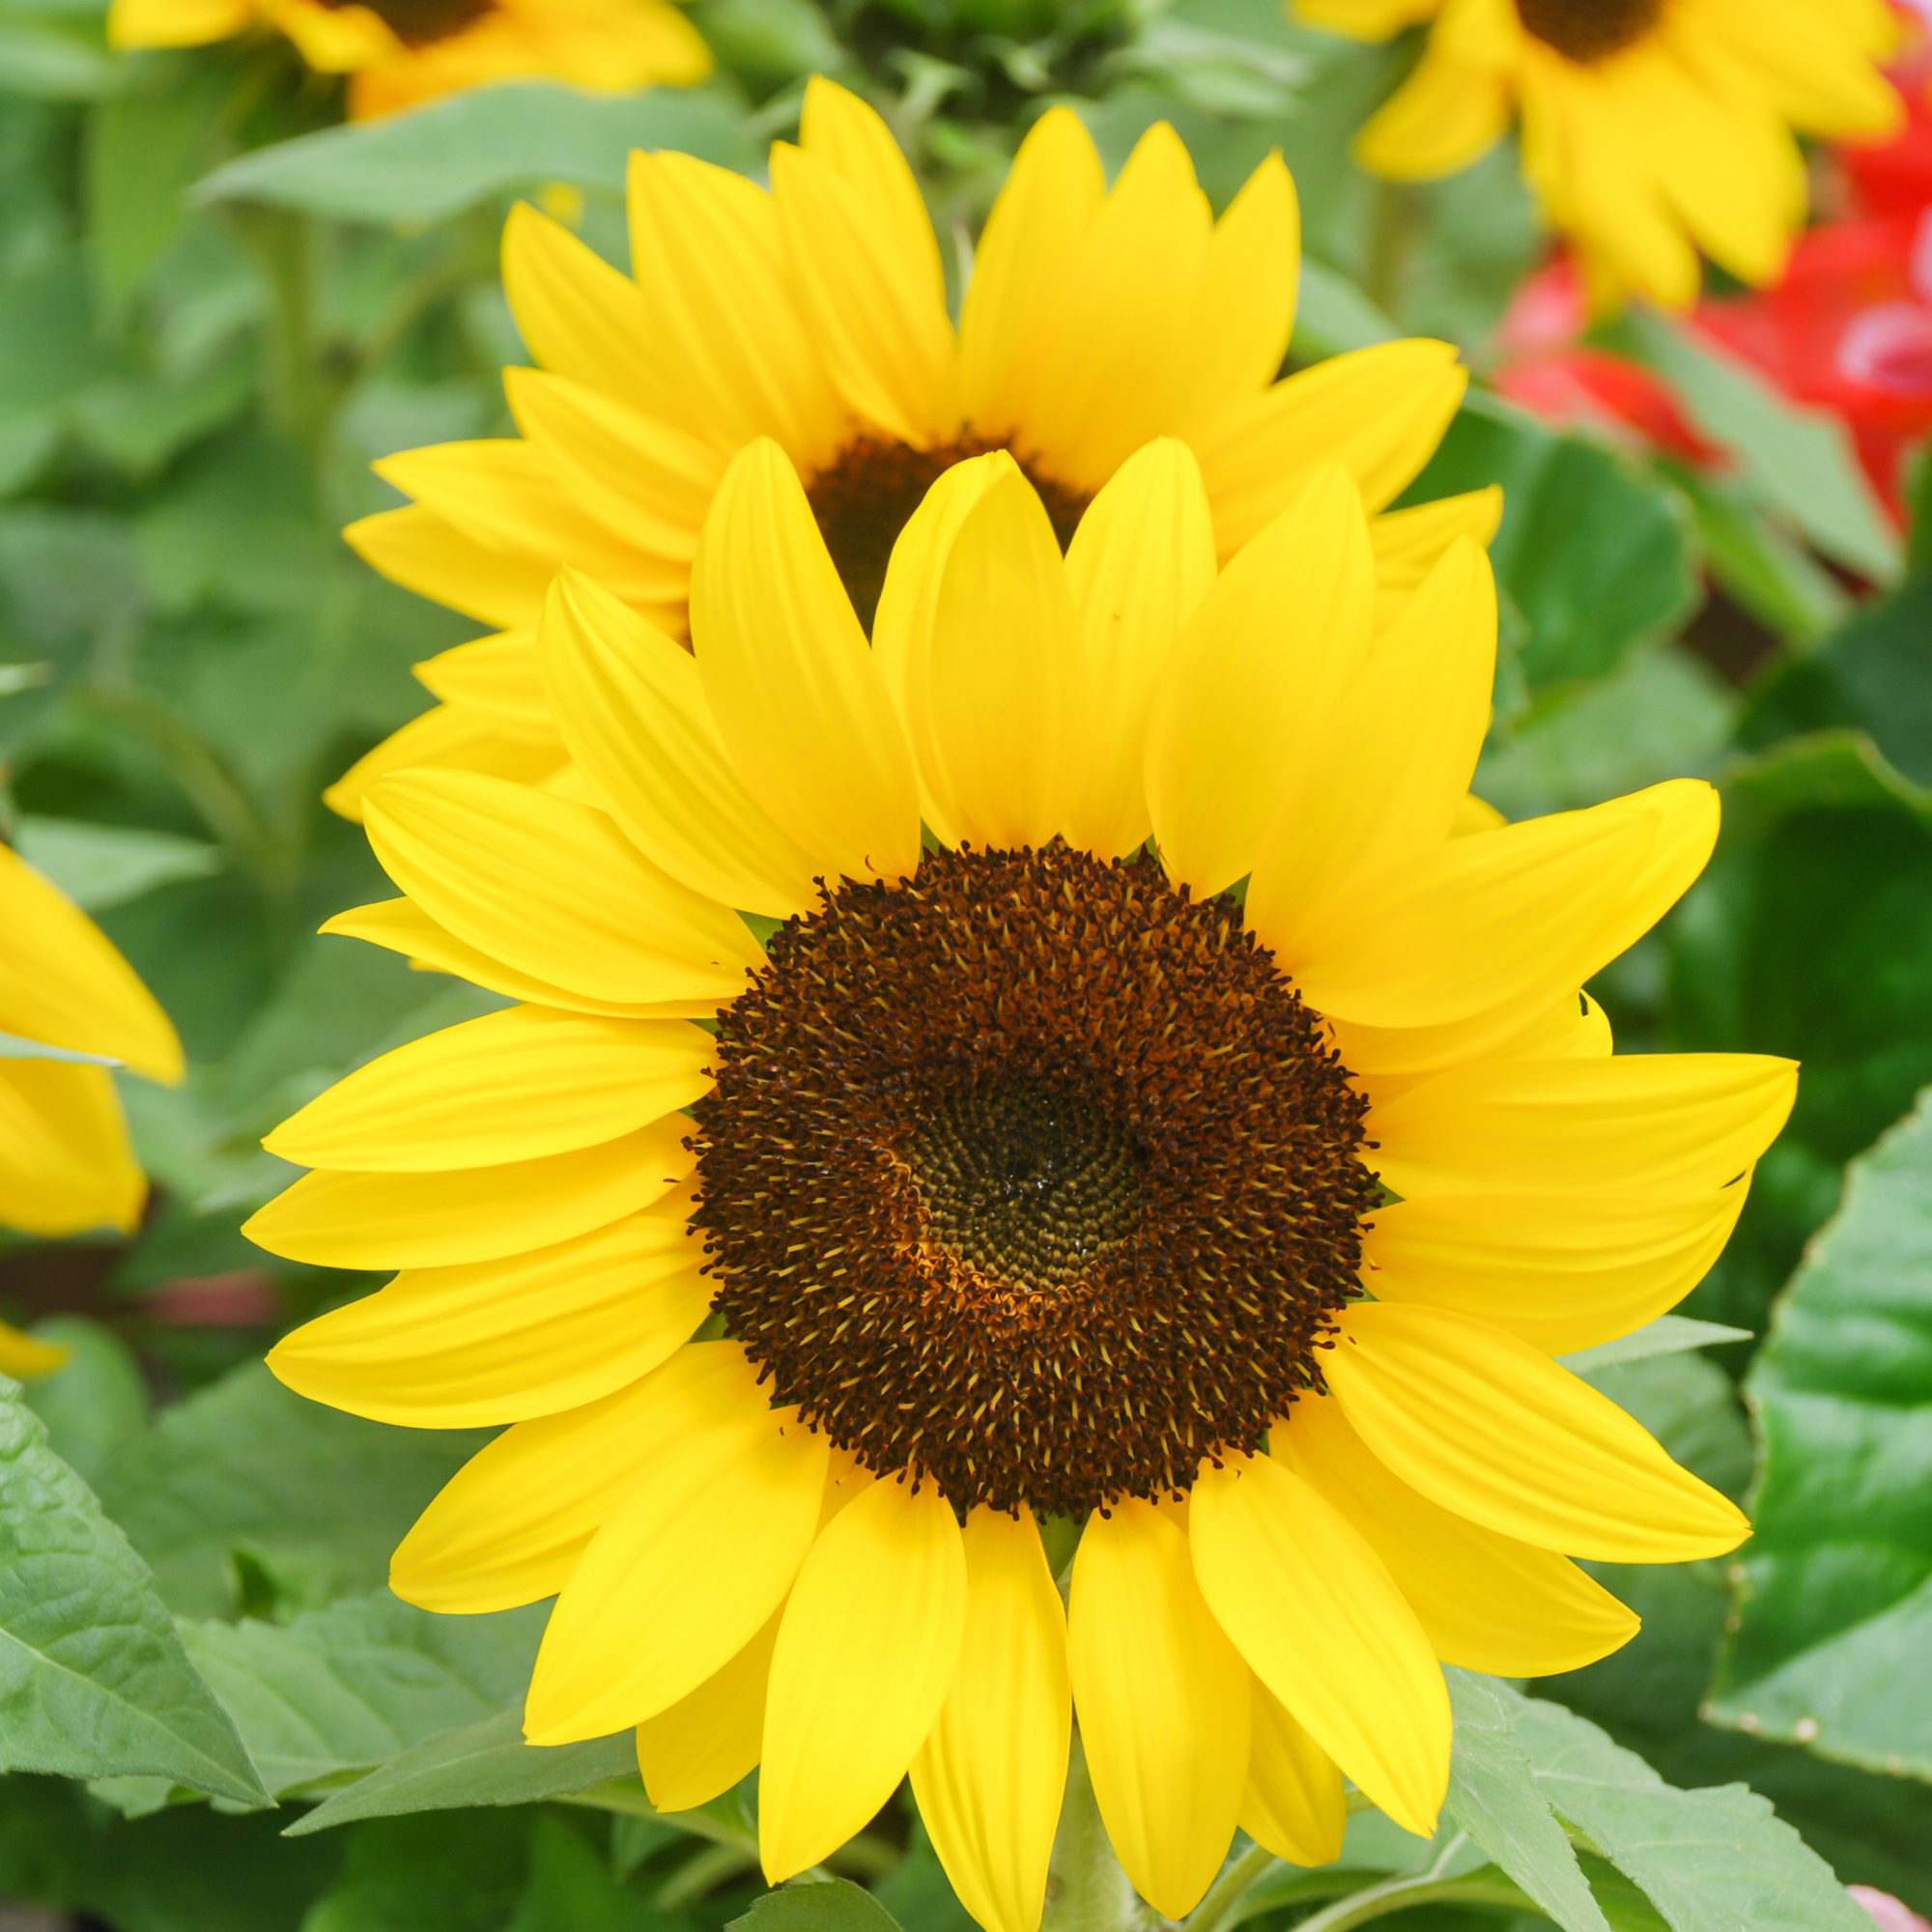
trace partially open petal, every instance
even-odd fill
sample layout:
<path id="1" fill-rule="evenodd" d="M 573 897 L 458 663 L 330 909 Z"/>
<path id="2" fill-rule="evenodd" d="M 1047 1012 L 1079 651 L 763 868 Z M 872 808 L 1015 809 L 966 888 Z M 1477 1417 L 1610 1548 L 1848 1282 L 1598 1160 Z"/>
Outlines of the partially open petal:
<path id="1" fill-rule="evenodd" d="M 1075 1557 L 1068 1622 L 1070 1677 L 1089 1770 L 1109 1837 L 1136 1889 L 1170 1919 L 1191 1912 L 1222 1865 L 1247 1785 L 1251 1698 L 1247 1666 L 1208 1610 L 1194 1578 L 1186 1535 L 1151 1503 L 1129 1497 L 1090 1518 Z"/>
<path id="2" fill-rule="evenodd" d="M 1327 1864 L 1340 1857 L 1347 1818 L 1344 1779 L 1340 1769 L 1259 1677 L 1252 1677 L 1251 1750 L 1248 1779 L 1239 1816 L 1240 1828 L 1275 1856 L 1307 1867 Z"/>
<path id="3" fill-rule="evenodd" d="M 1402 1480 L 1440 1506 L 1506 1536 L 1566 1553 L 1622 1562 L 1678 1562 L 1727 1552 L 1749 1532 L 1748 1522 L 1730 1501 L 1679 1466 L 1626 1411 L 1519 1338 L 1461 1314 L 1411 1305 L 1353 1304 L 1342 1316 L 1342 1339 L 1324 1362 L 1324 1374 L 1349 1423 Z"/>
<path id="4" fill-rule="evenodd" d="M 1429 1836 L 1447 1787 L 1451 1729 L 1448 1698 L 1433 1650 L 1407 1603 L 1371 1548 L 1314 1488 L 1268 1458 L 1225 1452 L 1221 1467 L 1205 1466 L 1191 1492 L 1189 1540 L 1195 1572 L 1208 1605 L 1254 1672 L 1352 1779 L 1403 1828 Z"/>
<path id="5" fill-rule="evenodd" d="M 835 1517 L 813 1545 L 784 1611 L 772 1667 L 760 1779 L 760 1856 L 767 1879 L 774 1884 L 817 1862 L 861 1829 L 888 1800 L 935 1723 L 953 1675 L 966 1616 L 967 1572 L 960 1532 L 951 1506 L 928 1480 L 917 1489 L 904 1482 L 874 1482 Z"/>
<path id="6" fill-rule="evenodd" d="M 1067 1766 L 1071 1723 L 1065 1613 L 1030 1511 L 1010 1517 L 981 1505 L 969 1514 L 963 1535 L 967 1576 L 966 1616 L 957 1663 L 937 1721 L 911 1766 L 912 1786 L 920 1812 L 955 1892 L 986 1932 L 1034 1932 L 1038 1925 Z"/>

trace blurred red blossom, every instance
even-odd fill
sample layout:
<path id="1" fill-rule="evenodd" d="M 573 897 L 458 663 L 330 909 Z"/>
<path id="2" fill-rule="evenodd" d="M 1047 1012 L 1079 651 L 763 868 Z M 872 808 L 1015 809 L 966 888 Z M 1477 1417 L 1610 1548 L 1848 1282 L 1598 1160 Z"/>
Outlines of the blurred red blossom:
<path id="1" fill-rule="evenodd" d="M 1882 1932 L 1932 1932 L 1932 1924 L 1894 1896 L 1866 1886 L 1855 1884 L 1847 1888 L 1850 1894 L 1866 1912 Z"/>

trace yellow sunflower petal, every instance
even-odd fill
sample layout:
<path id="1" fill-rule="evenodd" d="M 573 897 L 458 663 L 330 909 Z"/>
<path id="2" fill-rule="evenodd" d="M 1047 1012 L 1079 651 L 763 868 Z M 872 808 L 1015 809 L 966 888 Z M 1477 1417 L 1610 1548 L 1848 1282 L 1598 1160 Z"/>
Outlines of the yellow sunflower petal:
<path id="1" fill-rule="evenodd" d="M 1386 1183 L 1405 1199 L 1470 1193 L 1617 1194 L 1643 1208 L 1708 1198 L 1747 1172 L 1781 1128 L 1795 1096 L 1797 1064 L 1765 1055 L 1672 1054 L 1475 1065 L 1437 1074 L 1374 1110 L 1369 1130 L 1379 1149 L 1374 1159 Z"/>
<path id="2" fill-rule="evenodd" d="M 807 85 L 799 148 L 774 143 L 771 163 L 780 228 L 811 333 L 841 395 L 858 415 L 895 438 L 919 445 L 955 434 L 959 412 L 955 345 L 945 306 L 943 269 L 931 223 L 904 157 L 876 111 L 837 84 L 816 75 Z"/>
<path id="3" fill-rule="evenodd" d="M 107 18 L 107 43 L 114 48 L 200 45 L 242 31 L 255 17 L 252 0 L 113 0 Z"/>
<path id="4" fill-rule="evenodd" d="M 970 1512 L 963 1531 L 968 1604 L 957 1663 L 937 1721 L 911 1765 L 912 1789 L 935 1849 L 958 1897 L 986 1932 L 1034 1932 L 1038 1925 L 1066 1772 L 1071 1732 L 1065 1613 L 1032 1515 L 1023 1507 L 1015 1519 L 981 1505 Z"/>
<path id="5" fill-rule="evenodd" d="M 1169 1918 L 1180 1918 L 1199 1901 L 1225 1860 L 1246 1786 L 1252 1700 L 1247 1667 L 1204 1601 L 1190 1564 L 1187 1536 L 1154 1506 L 1129 1497 L 1090 1518 L 1074 1560 L 1068 1622 L 1069 1675 L 1089 1769 L 1109 1837 L 1136 1889 Z"/>
<path id="6" fill-rule="evenodd" d="M 1284 779 L 1329 741 L 1338 704 L 1365 658 L 1371 639 L 1373 567 L 1360 497 L 1346 471 L 1332 466 L 1320 471 L 1264 533 L 1227 567 L 1184 634 L 1152 706 L 1145 766 L 1148 801 L 1168 875 L 1205 898 L 1250 873 L 1272 823 Z"/>
<path id="7" fill-rule="evenodd" d="M 490 625 L 506 628 L 535 624 L 554 564 L 522 550 L 494 549 L 462 533 L 426 506 L 412 504 L 360 518 L 343 528 L 343 539 L 374 569 L 402 586 Z"/>
<path id="8" fill-rule="evenodd" d="M 1251 1668 L 1341 1768 L 1397 1823 L 1422 1836 L 1432 1835 L 1448 1778 L 1451 1722 L 1447 1693 L 1432 1649 L 1416 1618 L 1377 1554 L 1318 1492 L 1271 1459 L 1225 1451 L 1222 1467 L 1205 1466 L 1192 1491 L 1188 1541 L 1202 1595 Z"/>
<path id="9" fill-rule="evenodd" d="M 545 1247 L 634 1213 L 661 1198 L 690 1173 L 695 1158 L 682 1145 L 691 1123 L 677 1115 L 602 1145 L 526 1161 L 443 1173 L 403 1174 L 317 1171 L 301 1178 L 243 1224 L 242 1233 L 270 1253 L 319 1265 L 375 1269 L 456 1264 L 490 1260 Z"/>
<path id="10" fill-rule="evenodd" d="M 813 1540 L 825 1480 L 829 1444 L 789 1410 L 770 1410 L 757 1433 L 748 1435 L 735 1422 L 661 1446 L 642 1483 L 595 1532 L 565 1584 L 546 1629 L 526 1706 L 526 1733 L 531 1744 L 558 1744 L 602 1736 L 673 1707 L 745 1648 L 785 1597 Z"/>
<path id="11" fill-rule="evenodd" d="M 1184 442 L 1161 438 L 1134 454 L 1106 484 L 1081 520 L 1066 553 L 1065 570 L 1084 646 L 1084 712 L 1088 741 L 1086 776 L 1065 818 L 1070 841 L 1104 858 L 1128 854 L 1143 844 L 1151 828 L 1144 771 L 1144 751 L 1154 692 L 1185 629 L 1214 584 L 1215 565 L 1211 514 L 1197 463 Z"/>
<path id="12" fill-rule="evenodd" d="M 442 1490 L 398 1547 L 391 1563 L 390 1586 L 404 1600 L 426 1609 L 468 1614 L 508 1607 L 553 1596 L 563 1587 L 591 1536 L 655 1470 L 659 1458 L 687 1436 L 733 1432 L 747 1442 L 770 1432 L 770 1405 L 742 1348 L 726 1341 L 687 1345 L 645 1378 L 583 1407 L 513 1425 L 471 1459 Z"/>
<path id="13" fill-rule="evenodd" d="M 270 1352 L 269 1365 L 284 1383 L 306 1397 L 371 1419 L 412 1428 L 497 1426 L 582 1406 L 643 1378 L 684 1344 L 706 1316 L 715 1285 L 702 1272 L 702 1244 L 689 1231 L 690 1193 L 681 1189 L 653 1208 L 551 1248 L 482 1264 L 404 1271 L 385 1289 L 322 1316 L 284 1337 Z"/>
<path id="14" fill-rule="evenodd" d="M 912 762 L 884 680 L 826 550 L 798 477 L 776 443 L 761 441 L 747 447 L 727 471 L 701 538 L 692 582 L 693 630 L 699 671 L 715 721 L 745 786 L 781 829 L 813 856 L 828 877 L 897 879 L 915 871 L 920 852 L 917 797 Z"/>
<path id="15" fill-rule="evenodd" d="M 412 1041 L 356 1069 L 273 1130 L 262 1145 L 297 1165 L 384 1172 L 432 1172 L 533 1159 L 615 1139 L 690 1104 L 712 1087 L 713 1037 L 684 1020 L 623 1021 L 524 1006 L 486 1015 Z"/>
<path id="16" fill-rule="evenodd" d="M 555 728 L 544 691 L 534 632 L 517 629 L 458 645 L 412 667 L 413 676 L 446 706 L 459 705 L 472 712 L 485 713 L 502 727 L 547 739 L 554 738 Z"/>
<path id="17" fill-rule="evenodd" d="M 361 822 L 370 789 L 389 773 L 426 766 L 479 772 L 526 785 L 539 784 L 557 771 L 569 754 L 549 722 L 535 729 L 510 728 L 499 713 L 480 710 L 470 704 L 443 703 L 416 717 L 377 745 L 322 793 L 327 809 L 354 822 Z"/>
<path id="18" fill-rule="evenodd" d="M 35 1059 L 0 1059 L 0 1227 L 51 1238 L 108 1227 L 129 1233 L 139 1220 L 148 1185 L 133 1158 L 113 1082 L 104 1067 Z"/>
<path id="19" fill-rule="evenodd" d="M 1370 536 L 1377 568 L 1377 632 L 1388 629 L 1406 608 L 1407 602 L 1460 539 L 1468 538 L 1486 549 L 1497 532 L 1503 506 L 1503 492 L 1494 485 L 1398 511 L 1386 511 L 1370 520 Z"/>
<path id="20" fill-rule="evenodd" d="M 747 1644 L 706 1681 L 671 1706 L 637 1726 L 639 1769 L 652 1804 L 662 1813 L 693 1809 L 730 1790 L 757 1765 L 760 1756 L 770 1666 L 782 1612 L 775 1612 Z"/>
<path id="21" fill-rule="evenodd" d="M 1638 1619 L 1577 1567 L 1556 1553 L 1496 1533 L 1436 1506 L 1401 1480 L 1362 1442 L 1332 1397 L 1301 1396 L 1269 1434 L 1272 1455 L 1321 1493 L 1376 1551 L 1413 1610 L 1437 1656 L 1460 1666 L 1508 1676 L 1540 1676 L 1583 1667 L 1625 1644 L 1638 1630 Z"/>
<path id="22" fill-rule="evenodd" d="M 1671 1309 L 1703 1278 L 1723 1249 L 1747 1196 L 1747 1181 L 1741 1179 L 1708 1197 L 1648 1209 L 1592 1196 L 1454 1197 L 1402 1202 L 1378 1209 L 1364 1234 L 1365 1279 L 1378 1300 L 1454 1309 L 1505 1329 L 1549 1353 L 1564 1353 L 1624 1335 Z"/>
<path id="23" fill-rule="evenodd" d="M 1440 1027 L 1389 1029 L 1364 1027 L 1333 1016 L 1328 1023 L 1343 1060 L 1377 1104 L 1432 1073 L 1476 1062 L 1604 1057 L 1613 1052 L 1613 1039 L 1607 1019 L 1598 1003 L 1580 991 L 1563 993 L 1548 1004 L 1521 999 Z"/>
<path id="24" fill-rule="evenodd" d="M 1444 48 L 1433 44 L 1398 92 L 1368 122 L 1354 141 L 1354 156 L 1367 170 L 1396 181 L 1428 180 L 1457 172 L 1481 156 L 1507 131 L 1514 103 L 1505 74 L 1462 61 Z"/>
<path id="25" fill-rule="evenodd" d="M 182 1078 L 183 1052 L 171 1022 L 128 962 L 85 914 L 12 850 L 0 844 L 0 927 L 7 939 L 0 955 L 0 1031 L 44 1043 L 117 1060 L 151 1078 L 171 1083 Z"/>
<path id="26" fill-rule="evenodd" d="M 1219 420 L 1190 434 L 1215 510 L 1217 543 L 1224 559 L 1245 546 L 1292 502 L 1321 467 L 1337 463 L 1353 478 L 1368 509 L 1379 510 L 1421 471 L 1459 406 L 1468 381 L 1452 346 L 1416 338 L 1379 345 L 1335 357 L 1293 375 L 1226 412 Z"/>
<path id="27" fill-rule="evenodd" d="M 1275 1856 L 1311 1868 L 1340 1858 L 1347 1818 L 1345 1785 L 1341 1770 L 1258 1677 L 1252 1677 L 1251 1762 L 1239 1816 L 1240 1828 Z"/>
<path id="28" fill-rule="evenodd" d="M 554 584 L 541 632 L 542 664 L 556 719 L 574 756 L 596 781 L 626 836 L 673 879 L 723 904 L 781 919 L 808 910 L 818 901 L 810 859 L 767 815 L 743 785 L 714 722 L 694 658 L 587 578 L 565 572 Z"/>
<path id="29" fill-rule="evenodd" d="M 1447 1511 L 1537 1547 L 1616 1562 L 1679 1562 L 1724 1553 L 1748 1535 L 1749 1523 L 1732 1503 L 1674 1463 L 1628 1413 L 1518 1337 L 1461 1314 L 1412 1305 L 1353 1304 L 1343 1314 L 1341 1340 L 1324 1360 L 1324 1374 L 1347 1420 L 1396 1475 Z"/>
<path id="30" fill-rule="evenodd" d="M 420 769 L 387 778 L 370 794 L 364 810 L 371 844 L 386 872 L 440 925 L 513 969 L 593 997 L 626 1003 L 734 996 L 764 957 L 750 930 L 733 912 L 695 894 L 650 864 L 601 811 L 482 775 Z"/>
<path id="31" fill-rule="evenodd" d="M 960 1651 L 969 1588 L 962 1538 L 951 1506 L 929 1480 L 918 1486 L 884 1480 L 867 1487 L 831 1521 L 811 1548 L 784 1610 L 771 1670 L 760 1777 L 759 1851 L 766 1878 L 775 1884 L 816 1863 L 860 1830 L 889 1799 L 940 1715 Z"/>

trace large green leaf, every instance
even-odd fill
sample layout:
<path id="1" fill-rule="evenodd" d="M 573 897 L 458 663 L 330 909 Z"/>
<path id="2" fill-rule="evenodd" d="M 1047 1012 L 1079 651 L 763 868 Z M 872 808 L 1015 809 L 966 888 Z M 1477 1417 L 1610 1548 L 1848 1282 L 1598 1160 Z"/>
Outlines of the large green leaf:
<path id="1" fill-rule="evenodd" d="M 1736 1622 L 1711 1709 L 1716 1719 L 1874 1769 L 1932 1776 L 1932 1689 L 1922 1665 L 1932 1639 L 1932 1095 L 1848 1171 L 1843 1208 L 1808 1249 L 1747 1382 L 1762 1436 L 1763 1460 L 1753 1536 L 1737 1572 Z"/>
<path id="2" fill-rule="evenodd" d="M 157 1776 L 243 1804 L 265 1802 L 266 1794 L 231 1723 L 190 1664 L 145 1566 L 82 1481 L 48 1449 L 43 1424 L 20 1400 L 17 1385 L 0 1378 L 0 1753 L 10 1768 L 83 1777 L 115 1775 Z"/>
<path id="3" fill-rule="evenodd" d="M 202 198 L 261 202 L 338 218 L 381 223 L 438 221 L 489 197 L 555 181 L 620 193 L 632 150 L 677 149 L 727 166 L 746 165 L 754 157 L 733 107 L 721 96 L 693 90 L 658 89 L 632 95 L 589 93 L 554 82 L 516 81 L 453 94 L 394 116 L 328 128 L 246 155 L 215 170 L 200 185 Z"/>
<path id="4" fill-rule="evenodd" d="M 189 1655 L 235 1721 L 269 1790 L 277 1796 L 316 1788 L 385 1763 L 428 1738 L 491 1718 L 512 1703 L 521 1704 L 547 1612 L 542 1606 L 483 1616 L 446 1616 L 416 1609 L 384 1592 L 298 1616 L 286 1627 L 258 1621 L 184 1623 L 181 1631 Z"/>
<path id="5" fill-rule="evenodd" d="M 153 1568 L 164 1599 L 179 1614 L 203 1618 L 229 1615 L 242 1604 L 244 1580 L 265 1573 L 311 1604 L 370 1591 L 384 1583 L 390 1551 L 440 1487 L 486 1438 L 480 1432 L 404 1431 L 352 1417 L 291 1394 L 258 1363 L 237 1371 L 163 1413 L 153 1428 L 116 1455 L 101 1488 L 107 1508 Z"/>
<path id="6" fill-rule="evenodd" d="M 795 1880 L 758 1898 L 746 1915 L 731 1921 L 727 1932 L 898 1932 L 898 1922 L 887 1909 L 862 1888 L 846 1880 L 835 1878 L 828 1881 Z"/>

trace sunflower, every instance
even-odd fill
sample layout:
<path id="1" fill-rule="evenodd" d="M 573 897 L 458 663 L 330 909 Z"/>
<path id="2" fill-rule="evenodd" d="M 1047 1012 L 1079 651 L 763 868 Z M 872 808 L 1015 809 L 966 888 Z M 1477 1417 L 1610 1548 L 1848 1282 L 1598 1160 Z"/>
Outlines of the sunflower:
<path id="1" fill-rule="evenodd" d="M 1111 1842 L 1139 1891 L 1171 1918 L 1200 1899 L 1237 1829 L 1304 1864 L 1336 1854 L 1348 1776 L 1406 1828 L 1431 1831 L 1449 1773 L 1450 1715 L 1437 1659 L 1518 1676 L 1577 1667 L 1626 1641 L 1636 1620 L 1568 1557 L 1675 1561 L 1730 1549 L 1747 1522 L 1552 1356 L 1646 1322 L 1688 1292 L 1720 1248 L 1794 1091 L 1790 1063 L 1738 1055 L 1612 1056 L 1605 1016 L 1578 987 L 1681 895 L 1713 844 L 1716 794 L 1692 781 L 1516 827 L 1464 803 L 1490 703 L 1496 605 L 1481 547 L 1453 544 L 1393 625 L 1377 630 L 1373 528 L 1350 472 L 1322 467 L 1221 571 L 1203 465 L 1178 439 L 1150 443 L 1099 489 L 1063 554 L 1050 502 L 1006 450 L 949 469 L 897 537 L 868 642 L 786 452 L 755 440 L 723 478 L 695 555 L 690 649 L 582 575 L 558 576 L 537 640 L 545 694 L 583 796 L 453 769 L 399 772 L 371 787 L 364 822 L 401 895 L 330 923 L 520 1002 L 389 1053 L 308 1104 L 266 1143 L 310 1172 L 247 1225 L 271 1253 L 399 1275 L 279 1343 L 270 1364 L 291 1388 L 359 1414 L 412 1426 L 509 1425 L 438 1496 L 394 1555 L 392 1587 L 426 1608 L 477 1613 L 556 1595 L 526 1702 L 526 1735 L 548 1746 L 632 1726 L 652 1802 L 686 1809 L 760 1767 L 760 1849 L 772 1881 L 810 1868 L 869 1821 L 906 1773 L 958 1896 L 994 1932 L 1030 1932 L 1039 1918 L 1074 1718 Z M 1062 1597 L 1045 1550 L 1076 1543 Z"/>
<path id="2" fill-rule="evenodd" d="M 1431 22 L 1426 48 L 1411 76 L 1362 130 L 1355 153 L 1369 170 L 1400 181 L 1437 177 L 1466 166 L 1492 145 L 1520 112 L 1523 170 L 1550 220 L 1577 242 L 1602 304 L 1634 291 L 1682 308 L 1697 296 L 1697 248 L 1744 282 L 1776 281 L 1806 205 L 1804 166 L 1793 130 L 1840 137 L 1882 137 L 1898 124 L 1899 100 L 1874 65 L 1895 44 L 1895 22 L 1883 0 L 1293 0 L 1300 18 L 1349 35 L 1378 40 L 1413 23 Z"/>
<path id="3" fill-rule="evenodd" d="M 1341 464 L 1378 511 L 1420 471 L 1456 410 L 1466 380 L 1448 345 L 1419 339 L 1381 345 L 1276 381 L 1292 330 L 1299 262 L 1294 188 L 1278 156 L 1265 159 L 1216 223 L 1179 136 L 1163 122 L 1144 135 L 1109 191 L 1093 142 L 1069 109 L 1050 109 L 1028 134 L 983 233 L 955 330 L 948 316 L 940 250 L 914 179 L 881 118 L 836 83 L 814 78 L 806 92 L 800 145 L 774 144 L 771 189 L 679 153 L 633 156 L 629 203 L 634 280 L 611 269 L 555 222 L 521 205 L 504 233 L 504 289 L 536 365 L 504 372 L 520 437 L 414 449 L 375 466 L 414 503 L 356 522 L 345 534 L 366 560 L 400 583 L 502 631 L 420 668 L 440 704 L 372 752 L 327 795 L 349 817 L 382 772 L 430 764 L 539 780 L 565 763 L 538 671 L 534 629 L 558 566 L 580 567 L 661 628 L 683 634 L 693 552 L 710 500 L 733 457 L 759 436 L 777 440 L 798 469 L 840 578 L 869 630 L 894 541 L 934 479 L 952 463 L 1005 446 L 1036 487 L 1063 542 L 1122 460 L 1156 435 L 1184 440 L 1202 464 L 1221 557 L 1249 541 L 1324 463 Z M 1376 519 L 1378 573 L 1392 599 L 1411 589 L 1458 534 L 1492 535 L 1501 500 L 1490 490 Z"/>
<path id="4" fill-rule="evenodd" d="M 182 1049 L 171 1024 L 137 977 L 93 923 L 10 847 L 0 846 L 0 1228 L 39 1236 L 68 1236 L 101 1227 L 131 1230 L 146 1199 L 146 1183 L 132 1154 L 106 1063 L 123 1063 L 153 1078 L 172 1083 L 183 1074 Z M 45 1373 L 66 1355 L 0 1322 L 0 1373 L 16 1376 Z"/>
<path id="5" fill-rule="evenodd" d="M 659 82 L 690 84 L 711 71 L 711 54 L 694 26 L 667 0 L 113 0 L 108 22 L 109 43 L 120 48 L 194 45 L 228 38 L 261 23 L 286 34 L 314 71 L 348 74 L 351 118 L 383 115 L 424 99 L 499 80 L 543 76 L 596 90 L 621 91 Z"/>

